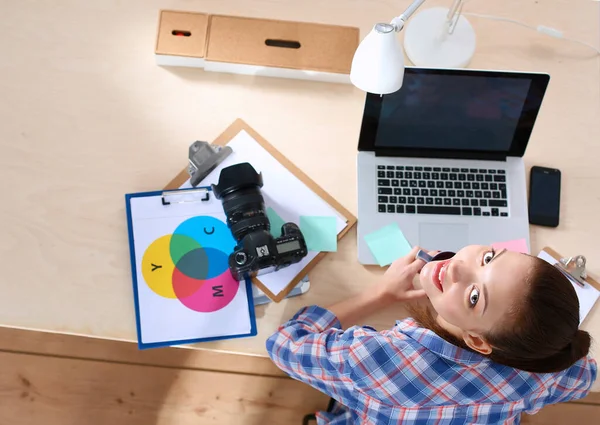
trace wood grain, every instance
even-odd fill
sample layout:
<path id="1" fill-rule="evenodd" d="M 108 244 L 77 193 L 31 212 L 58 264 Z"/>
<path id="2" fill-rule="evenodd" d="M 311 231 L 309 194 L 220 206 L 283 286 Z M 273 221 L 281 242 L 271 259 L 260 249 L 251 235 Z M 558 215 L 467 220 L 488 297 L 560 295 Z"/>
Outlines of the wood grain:
<path id="1" fill-rule="evenodd" d="M 67 335 L 6 328 L 0 327 L 0 351 L 31 354 L 79 359 L 87 359 L 112 362 L 184 369 L 195 369 L 241 373 L 279 377 L 287 376 L 267 357 L 240 355 L 210 350 L 179 348 L 163 348 L 140 351 L 135 344 L 130 343 Z"/>
<path id="2" fill-rule="evenodd" d="M 565 425 L 569 424 L 588 425 L 596 425 L 599 423 L 598 419 L 600 416 L 600 406 L 596 405 L 587 405 L 567 403 L 557 405 L 547 406 L 534 415 L 522 414 L 522 424 L 527 425 Z"/>
<path id="3" fill-rule="evenodd" d="M 158 31 L 156 39 L 156 46 L 155 50 L 156 54 L 171 55 L 189 57 L 204 58 L 206 51 L 206 47 L 208 35 L 209 17 L 207 14 L 162 10 L 159 15 Z M 191 33 L 189 36 L 175 36 L 172 31 L 187 31 Z"/>
<path id="4" fill-rule="evenodd" d="M 252 363 L 259 374 L 265 360 L 258 357 L 226 355 L 219 366 L 215 357 L 204 358 L 203 354 L 215 356 L 214 351 L 169 349 L 149 351 L 150 357 L 136 355 L 126 348 L 133 345 L 103 340 L 0 328 L 0 423 L 62 425 L 81 423 L 88 425 L 100 425 L 112 423 L 177 425 L 190 423 L 257 424 L 261 421 L 272 424 L 299 423 L 304 414 L 326 407 L 327 397 L 308 386 L 287 378 L 261 377 L 252 374 Z M 600 394 L 594 393 L 580 401 L 546 407 L 535 416 L 523 415 L 523 423 L 534 425 L 556 425 L 568 423 L 593 424 L 600 413 Z M 182 361 L 179 351 L 190 352 L 193 356 Z M 217 372 L 222 366 L 242 373 Z M 234 365 L 237 359 L 248 368 Z M 291 404 L 283 397 L 291 397 Z M 207 372 L 206 367 L 215 367 Z"/>
<path id="5" fill-rule="evenodd" d="M 186 369 L 197 369 L 219 372 L 230 372 L 277 377 L 287 377 L 287 375 L 274 365 L 271 360 L 266 357 L 242 355 L 199 349 L 193 350 L 181 348 L 168 348 L 140 351 L 134 344 L 107 340 L 43 332 L 38 332 L 0 327 L 0 352 L 9 352 L 23 354 L 34 354 L 45 356 L 93 360 L 129 364 Z M 600 393 L 593 392 L 583 399 L 574 401 L 571 403 L 596 404 L 600 406 Z"/>
<path id="6" fill-rule="evenodd" d="M 359 43 L 359 28 L 303 22 L 250 18 L 237 16 L 226 16 L 212 15 L 210 19 L 210 29 L 206 57 L 208 61 L 305 70 L 349 74 L 354 53 Z M 269 39 L 298 42 L 300 47 L 296 49 L 270 47 L 264 42 Z"/>
<path id="7" fill-rule="evenodd" d="M 325 407 L 329 398 L 313 389 L 308 390 L 304 384 L 287 378 L 260 377 L 251 375 L 170 369 L 145 366 L 123 365 L 94 361 L 72 360 L 0 352 L 0 418 L 4 424 L 27 425 L 36 423 L 69 425 L 126 423 L 131 425 L 166 424 L 189 425 L 204 424 L 282 424 L 299 423 L 304 414 Z"/>

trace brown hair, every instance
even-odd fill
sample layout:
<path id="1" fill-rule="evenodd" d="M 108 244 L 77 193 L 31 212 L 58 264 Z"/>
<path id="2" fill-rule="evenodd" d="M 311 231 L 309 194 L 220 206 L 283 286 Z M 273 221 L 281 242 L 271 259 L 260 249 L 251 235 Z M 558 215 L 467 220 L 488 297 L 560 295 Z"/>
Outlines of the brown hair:
<path id="1" fill-rule="evenodd" d="M 531 372 L 544 373 L 556 372 L 566 369 L 588 354 L 591 341 L 590 335 L 586 332 L 578 329 L 579 323 L 579 302 L 572 284 L 556 267 L 537 257 L 533 257 L 534 265 L 525 280 L 529 288 L 521 302 L 513 307 L 505 322 L 499 324 L 490 332 L 482 336 L 492 347 L 492 351 L 487 357 L 496 363 Z M 449 342 L 462 348 L 472 351 L 463 341 L 446 330 L 436 321 L 436 314 L 431 307 L 417 304 L 410 307 L 410 311 L 414 319 L 422 326 L 431 330 Z"/>

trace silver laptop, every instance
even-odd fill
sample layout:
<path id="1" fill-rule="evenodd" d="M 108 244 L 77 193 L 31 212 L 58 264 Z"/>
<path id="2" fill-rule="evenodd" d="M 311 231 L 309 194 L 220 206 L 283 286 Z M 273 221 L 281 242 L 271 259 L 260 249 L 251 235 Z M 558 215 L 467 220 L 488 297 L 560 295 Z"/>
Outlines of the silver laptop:
<path id="1" fill-rule="evenodd" d="M 410 244 L 433 250 L 456 251 L 469 244 L 486 244 L 525 238 L 529 247 L 526 177 L 523 157 L 549 81 L 548 74 L 497 71 L 438 69 L 427 69 L 406 67 L 403 87 L 398 92 L 383 96 L 367 93 L 358 147 L 358 258 L 362 264 L 377 264 L 363 236 L 396 222 Z"/>

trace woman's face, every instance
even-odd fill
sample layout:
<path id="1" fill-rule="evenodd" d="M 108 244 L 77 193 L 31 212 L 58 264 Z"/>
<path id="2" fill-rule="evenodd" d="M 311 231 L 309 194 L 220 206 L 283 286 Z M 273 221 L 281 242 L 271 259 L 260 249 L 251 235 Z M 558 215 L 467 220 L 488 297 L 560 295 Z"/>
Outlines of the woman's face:
<path id="1" fill-rule="evenodd" d="M 525 282 L 534 260 L 530 256 L 506 250 L 495 251 L 489 246 L 470 245 L 462 249 L 451 260 L 434 261 L 425 265 L 420 273 L 420 281 L 434 308 L 443 320 L 465 332 L 481 335 L 486 333 L 510 313 L 511 308 L 516 305 L 525 294 Z"/>

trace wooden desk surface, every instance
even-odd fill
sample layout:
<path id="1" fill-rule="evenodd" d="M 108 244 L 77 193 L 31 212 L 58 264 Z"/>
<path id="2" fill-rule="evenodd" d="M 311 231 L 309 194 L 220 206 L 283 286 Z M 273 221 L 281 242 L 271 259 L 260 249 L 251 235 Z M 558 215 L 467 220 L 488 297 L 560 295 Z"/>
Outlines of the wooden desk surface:
<path id="1" fill-rule="evenodd" d="M 359 26 L 363 37 L 377 21 L 388 21 L 402 11 L 410 1 L 342 1 L 245 0 L 233 1 L 108 1 L 91 3 L 72 0 L 53 4 L 21 0 L 0 5 L 0 45 L 3 56 L 0 68 L 0 187 L 4 196 L 0 207 L 0 326 L 135 341 L 135 327 L 123 193 L 161 188 L 186 165 L 188 145 L 195 140 L 212 140 L 238 117 L 244 120 L 356 215 L 355 160 L 364 94 L 353 86 L 202 72 L 197 69 L 156 67 L 153 54 L 159 7 L 186 10 Z M 551 73 L 550 87 L 525 157 L 527 167 L 536 164 L 553 166 L 563 170 L 561 224 L 558 229 L 530 228 L 534 253 L 547 244 L 564 254 L 586 254 L 591 274 L 600 275 L 600 223 L 600 166 L 600 57 L 586 47 L 549 37 L 509 23 L 469 18 L 476 30 L 478 47 L 470 68 L 527 70 Z M 373 283 L 381 270 L 362 267 L 356 260 L 356 235 L 354 231 L 342 241 L 338 252 L 327 256 L 311 274 L 312 287 L 305 296 L 257 308 L 259 335 L 254 338 L 203 344 L 197 347 L 265 356 L 264 339 L 304 304 L 330 304 Z M 481 0 L 466 3 L 466 11 L 510 17 L 533 25 L 544 24 L 564 31 L 567 36 L 595 44 L 600 40 L 599 3 L 585 0 Z M 403 310 L 381 312 L 369 322 L 380 328 L 391 326 L 403 314 Z M 600 305 L 596 306 L 583 326 L 600 341 Z M 431 0 L 423 8 L 452 2 Z M 598 343 L 593 350 L 600 357 Z"/>

